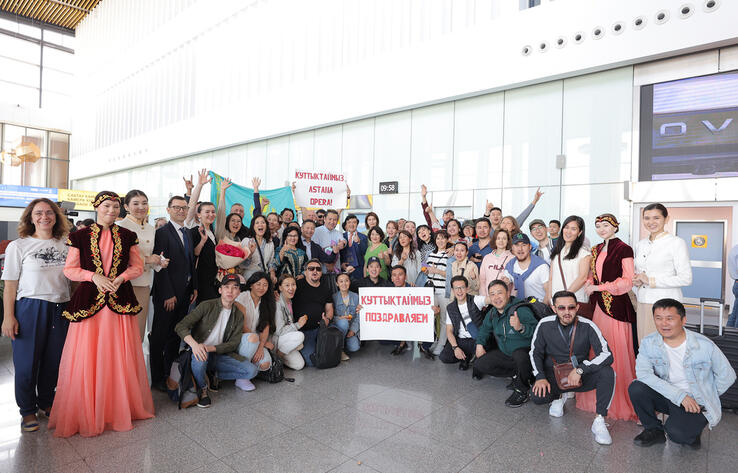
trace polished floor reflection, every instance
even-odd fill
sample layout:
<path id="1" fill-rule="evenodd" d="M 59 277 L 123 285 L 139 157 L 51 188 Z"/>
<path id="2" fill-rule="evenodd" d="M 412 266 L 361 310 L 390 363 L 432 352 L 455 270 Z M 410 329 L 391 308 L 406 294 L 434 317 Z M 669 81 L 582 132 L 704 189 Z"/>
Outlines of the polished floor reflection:
<path id="1" fill-rule="evenodd" d="M 519 471 L 566 472 L 718 472 L 735 471 L 735 443 L 738 436 L 738 416 L 726 412 L 722 423 L 713 431 L 702 434 L 702 450 L 696 452 L 671 444 L 643 449 L 633 446 L 632 439 L 641 429 L 633 423 L 611 422 L 612 447 L 596 445 L 590 433 L 591 415 L 577 411 L 569 400 L 564 418 L 549 418 L 546 407 L 529 404 L 515 410 L 504 406 L 506 379 L 472 380 L 470 373 L 406 353 L 399 357 L 388 356 L 389 347 L 371 343 L 336 369 L 287 372 L 297 381 L 270 385 L 257 382 L 257 390 L 250 393 L 237 391 L 231 382 L 212 395 L 214 405 L 208 409 L 191 408 L 182 412 L 161 393 L 155 393 L 156 419 L 138 422 L 134 431 L 121 433 L 109 432 L 94 438 L 54 439 L 47 430 L 45 419 L 39 432 L 22 434 L 14 398 L 10 342 L 0 339 L 0 400 L 2 407 L 0 422 L 0 472 L 239 472 L 515 472 Z"/>

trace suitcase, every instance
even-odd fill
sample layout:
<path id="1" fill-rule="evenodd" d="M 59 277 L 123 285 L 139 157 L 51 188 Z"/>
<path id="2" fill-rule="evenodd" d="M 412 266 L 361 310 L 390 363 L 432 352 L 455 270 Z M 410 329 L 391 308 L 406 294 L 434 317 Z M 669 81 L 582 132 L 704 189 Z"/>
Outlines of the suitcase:
<path id="1" fill-rule="evenodd" d="M 717 298 L 700 298 L 700 322 L 699 326 L 687 324 L 688 329 L 701 333 L 710 339 L 717 345 L 727 358 L 735 371 L 738 372 L 738 329 L 729 327 L 723 327 L 724 306 L 724 300 Z M 720 397 L 722 408 L 738 414 L 738 382 L 736 382 Z M 704 314 L 706 305 L 719 310 L 719 321 L 718 326 L 704 324 Z"/>

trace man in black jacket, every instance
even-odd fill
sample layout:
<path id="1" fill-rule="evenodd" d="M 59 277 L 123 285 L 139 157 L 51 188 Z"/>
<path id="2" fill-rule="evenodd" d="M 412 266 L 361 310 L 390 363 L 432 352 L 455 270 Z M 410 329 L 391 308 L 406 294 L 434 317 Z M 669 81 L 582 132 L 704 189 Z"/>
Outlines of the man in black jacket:
<path id="1" fill-rule="evenodd" d="M 599 328 L 591 321 L 577 315 L 578 305 L 575 294 L 568 291 L 559 291 L 553 295 L 552 301 L 557 314 L 542 318 L 535 330 L 531 344 L 530 356 L 536 381 L 533 387 L 533 403 L 538 404 L 550 403 L 549 414 L 554 417 L 562 417 L 567 396 L 561 394 L 568 392 L 584 392 L 596 389 L 596 406 L 597 415 L 591 427 L 596 442 L 608 446 L 612 441 L 604 420 L 614 393 L 615 375 L 612 368 L 613 356 Z M 572 362 L 573 368 L 567 375 L 569 385 L 578 385 L 581 381 L 581 387 L 563 390 L 558 387 L 554 371 L 554 362 L 560 364 Z M 589 359 L 590 350 L 594 352 L 594 358 Z"/>
<path id="2" fill-rule="evenodd" d="M 183 225 L 188 208 L 186 200 L 180 196 L 175 196 L 169 199 L 167 210 L 171 221 L 157 230 L 155 234 L 154 254 L 162 254 L 170 261 L 168 267 L 155 272 L 152 293 L 154 305 L 154 312 L 151 331 L 149 336 L 150 346 L 150 362 L 152 385 L 166 392 L 165 380 L 169 374 L 171 366 L 178 353 L 180 339 L 174 330 L 175 325 L 182 320 L 187 313 L 189 306 L 197 297 L 197 279 L 195 275 L 193 248 L 190 233 Z"/>
<path id="3" fill-rule="evenodd" d="M 367 272 L 367 276 L 366 277 L 351 281 L 351 291 L 358 293 L 358 289 L 362 287 L 393 287 L 392 283 L 384 279 L 380 276 L 381 270 L 381 263 L 378 257 L 373 256 L 368 259 L 366 268 Z"/>
<path id="4" fill-rule="evenodd" d="M 335 262 L 337 255 L 332 253 L 330 255 L 326 254 L 322 247 L 313 241 L 312 240 L 316 227 L 316 222 L 312 220 L 307 219 L 303 221 L 301 229 L 301 248 L 306 252 L 308 259 L 316 258 L 323 264 L 329 264 Z"/>
<path id="5" fill-rule="evenodd" d="M 468 294 L 468 281 L 466 277 L 459 275 L 451 278 L 451 288 L 455 298 L 447 307 L 447 318 L 446 323 L 447 341 L 440 355 L 440 360 L 444 363 L 459 363 L 459 370 L 467 370 L 471 361 L 475 354 L 476 342 L 476 335 L 484 320 L 484 314 L 481 309 L 486 305 L 485 296 L 473 296 Z"/>

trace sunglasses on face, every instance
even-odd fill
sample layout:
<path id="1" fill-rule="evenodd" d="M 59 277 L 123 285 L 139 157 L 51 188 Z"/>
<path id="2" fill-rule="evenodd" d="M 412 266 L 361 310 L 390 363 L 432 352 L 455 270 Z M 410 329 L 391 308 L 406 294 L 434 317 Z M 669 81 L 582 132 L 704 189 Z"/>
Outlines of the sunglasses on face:
<path id="1" fill-rule="evenodd" d="M 566 310 L 570 310 L 568 311 L 574 310 L 576 309 L 576 305 L 572 305 L 566 306 L 561 305 L 556 307 L 558 311 L 559 310 L 561 311 Z"/>
<path id="2" fill-rule="evenodd" d="M 311 267 L 307 267 L 306 270 L 309 271 L 320 271 L 321 269 L 321 267 L 319 266 L 315 266 Z"/>

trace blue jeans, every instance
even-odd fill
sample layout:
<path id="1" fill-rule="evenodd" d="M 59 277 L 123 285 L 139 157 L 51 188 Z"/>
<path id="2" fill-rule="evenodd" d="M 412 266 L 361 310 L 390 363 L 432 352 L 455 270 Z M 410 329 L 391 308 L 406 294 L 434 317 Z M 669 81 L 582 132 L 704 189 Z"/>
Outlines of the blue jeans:
<path id="1" fill-rule="evenodd" d="M 730 327 L 734 327 L 738 328 L 738 279 L 734 283 L 732 291 L 736 299 L 734 302 L 732 309 L 727 322 L 726 326 Z"/>
<path id="2" fill-rule="evenodd" d="M 225 380 L 250 379 L 254 378 L 258 371 L 256 366 L 247 360 L 239 361 L 227 354 L 208 353 L 208 357 L 206 361 L 199 361 L 193 355 L 191 359 L 191 371 L 200 389 L 207 386 L 206 375 L 206 370 L 213 370 L 217 372 L 219 378 Z"/>
<path id="3" fill-rule="evenodd" d="M 303 357 L 305 361 L 305 365 L 310 367 L 315 366 L 310 358 L 312 354 L 316 352 L 317 337 L 319 329 L 315 328 L 316 329 L 305 330 L 303 331 L 305 338 L 303 344 L 303 348 L 299 351 Z"/>
<path id="4" fill-rule="evenodd" d="M 350 321 L 346 319 L 340 319 L 334 316 L 333 320 L 332 325 L 336 326 L 343 333 L 344 337 L 344 347 L 346 351 L 352 353 L 358 351 L 360 347 L 360 342 L 356 334 L 349 338 L 345 338 L 349 330 Z"/>
<path id="5" fill-rule="evenodd" d="M 238 353 L 250 361 L 252 359 L 258 348 L 259 342 L 255 341 L 252 342 L 247 339 L 253 334 L 247 333 L 243 334 L 239 347 Z M 267 371 L 271 366 L 271 356 L 269 352 L 266 348 L 263 348 L 263 356 L 259 363 L 258 369 L 261 371 Z M 267 366 L 262 368 L 261 365 Z"/>
<path id="6" fill-rule="evenodd" d="M 15 375 L 15 397 L 22 416 L 34 414 L 39 408 L 47 409 L 52 406 L 57 383 L 60 360 L 69 325 L 69 321 L 61 315 L 67 303 L 55 303 L 39 299 L 23 298 L 15 302 L 15 316 L 18 322 L 18 334 L 12 344 Z"/>

